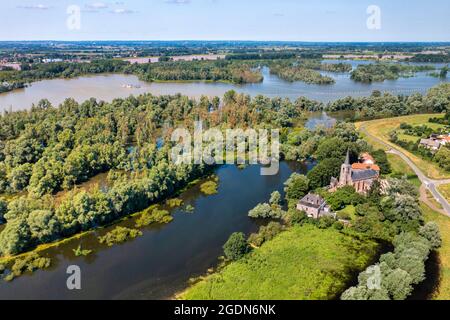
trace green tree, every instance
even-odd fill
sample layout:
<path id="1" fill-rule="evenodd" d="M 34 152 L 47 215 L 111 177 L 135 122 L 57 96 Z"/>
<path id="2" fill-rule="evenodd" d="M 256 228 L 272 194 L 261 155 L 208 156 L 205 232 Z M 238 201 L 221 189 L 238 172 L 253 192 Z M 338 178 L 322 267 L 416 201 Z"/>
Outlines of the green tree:
<path id="1" fill-rule="evenodd" d="M 284 184 L 284 190 L 286 194 L 286 199 L 291 200 L 298 200 L 305 196 L 309 190 L 309 179 L 305 176 L 297 173 L 293 173 L 290 177 Z"/>
<path id="2" fill-rule="evenodd" d="M 450 171 L 450 148 L 446 147 L 441 147 L 435 156 L 435 160 L 439 165 L 441 167 L 448 171 Z"/>
<path id="3" fill-rule="evenodd" d="M 5 217 L 4 217 L 8 210 L 7 205 L 8 207 L 8 203 L 5 200 L 1 199 L 0 200 L 0 223 L 1 223 L 5 221 Z"/>
<path id="4" fill-rule="evenodd" d="M 281 203 L 281 194 L 277 191 L 273 191 L 270 197 L 269 203 L 272 205 L 279 206 Z"/>
<path id="5" fill-rule="evenodd" d="M 23 251 L 30 246 L 31 242 L 31 235 L 29 227 L 25 219 L 19 218 L 8 222 L 4 230 L 0 234 L 0 252 L 4 255 L 14 255 L 19 253 Z"/>
<path id="6" fill-rule="evenodd" d="M 411 276 L 405 271 L 401 269 L 395 269 L 383 278 L 382 285 L 386 288 L 393 300 L 404 300 L 411 294 L 413 289 Z"/>
<path id="7" fill-rule="evenodd" d="M 238 260 L 244 256 L 245 254 L 249 252 L 249 247 L 244 234 L 240 232 L 234 232 L 229 238 L 223 247 L 225 256 L 229 259 L 234 261 Z"/>
<path id="8" fill-rule="evenodd" d="M 376 150 L 371 153 L 375 160 L 377 165 L 379 166 L 382 174 L 388 174 L 392 172 L 391 167 L 386 154 L 384 150 L 380 149 L 381 150 Z"/>
<path id="9" fill-rule="evenodd" d="M 27 219 L 27 222 L 31 233 L 31 237 L 37 241 L 42 243 L 49 242 L 53 240 L 58 236 L 59 232 L 59 221 L 55 217 L 53 212 L 49 210 L 35 210 L 30 213 Z"/>
<path id="10" fill-rule="evenodd" d="M 334 158 L 328 158 L 320 161 L 318 165 L 314 167 L 311 171 L 308 172 L 307 177 L 310 182 L 310 189 L 314 189 L 322 187 L 329 185 L 332 177 L 339 177 L 340 169 L 342 162 L 341 160 Z"/>
<path id="11" fill-rule="evenodd" d="M 258 204 L 256 207 L 249 211 L 248 216 L 252 218 L 265 218 L 263 219 L 270 218 L 281 218 L 281 210 L 274 210 L 269 204 L 265 203 L 261 204 Z"/>
<path id="12" fill-rule="evenodd" d="M 438 225 L 434 222 L 428 222 L 425 226 L 421 227 L 419 231 L 419 234 L 430 242 L 431 246 L 431 248 L 435 250 L 441 247 L 442 243 L 442 240 L 440 232 Z"/>

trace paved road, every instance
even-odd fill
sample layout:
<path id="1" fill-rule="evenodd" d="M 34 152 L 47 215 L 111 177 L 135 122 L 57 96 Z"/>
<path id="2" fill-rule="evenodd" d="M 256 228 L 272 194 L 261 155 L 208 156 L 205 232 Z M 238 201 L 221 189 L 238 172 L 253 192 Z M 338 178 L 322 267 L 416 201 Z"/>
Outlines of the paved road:
<path id="1" fill-rule="evenodd" d="M 431 179 L 426 176 L 406 155 L 397 149 L 396 149 L 379 138 L 369 133 L 363 124 L 360 128 L 361 131 L 389 149 L 387 152 L 393 154 L 400 156 L 412 169 L 427 189 L 431 192 L 434 197 L 442 206 L 445 213 L 450 217 L 450 206 L 446 199 L 442 195 L 438 190 L 437 186 L 444 184 L 450 184 L 450 179 L 436 180 Z"/>

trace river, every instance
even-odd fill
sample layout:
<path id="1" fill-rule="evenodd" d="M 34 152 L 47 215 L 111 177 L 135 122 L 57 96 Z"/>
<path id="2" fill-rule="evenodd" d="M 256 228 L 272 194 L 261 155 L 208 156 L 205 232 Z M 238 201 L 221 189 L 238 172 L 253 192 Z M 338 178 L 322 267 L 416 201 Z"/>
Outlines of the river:
<path id="1" fill-rule="evenodd" d="M 174 217 L 173 222 L 166 225 L 152 226 L 142 229 L 144 235 L 124 244 L 107 247 L 99 244 L 97 237 L 111 230 L 115 225 L 50 249 L 40 254 L 52 258 L 51 269 L 37 271 L 32 275 L 27 274 L 10 282 L 0 281 L 0 299 L 166 299 L 187 287 L 189 278 L 204 274 L 207 269 L 216 265 L 218 256 L 223 255 L 222 246 L 233 232 L 239 231 L 248 234 L 257 230 L 261 222 L 248 217 L 246 213 L 258 203 L 268 201 L 271 193 L 276 190 L 282 192 L 283 184 L 293 172 L 306 172 L 313 167 L 311 163 L 282 162 L 277 176 L 260 176 L 260 166 L 249 166 L 243 170 L 233 166 L 221 166 L 216 173 L 219 177 L 219 191 L 217 195 L 206 196 L 201 193 L 198 185 L 191 188 L 179 196 L 185 202 L 183 207 L 171 210 Z M 66 286 L 66 270 L 69 265 L 77 265 L 81 268 L 82 282 L 82 290 L 69 291 Z M 75 257 L 73 250 L 81 244 L 84 249 L 93 249 L 94 253 L 86 257 Z M 135 217 L 117 224 L 134 228 Z M 195 207 L 194 213 L 187 213 L 183 211 L 184 206 L 189 204 Z"/>
<path id="2" fill-rule="evenodd" d="M 53 259 L 51 268 L 20 277 L 9 283 L 0 282 L 0 299 L 166 299 L 187 286 L 189 278 L 198 276 L 217 264 L 217 257 L 222 254 L 222 246 L 232 232 L 241 231 L 248 234 L 257 230 L 261 223 L 247 217 L 247 212 L 258 203 L 267 201 L 272 191 L 277 190 L 282 191 L 284 182 L 292 172 L 306 173 L 313 165 L 288 162 L 281 162 L 279 175 L 273 176 L 260 176 L 258 166 L 250 166 L 242 170 L 234 166 L 223 166 L 216 171 L 220 181 L 218 195 L 203 196 L 196 185 L 180 195 L 185 205 L 192 204 L 195 208 L 194 213 L 187 213 L 180 209 L 170 209 L 175 221 L 167 225 L 149 227 L 143 230 L 144 235 L 126 243 L 109 248 L 98 244 L 97 237 L 111 230 L 113 226 L 47 250 L 42 254 Z M 94 97 L 107 101 L 117 98 L 149 92 L 153 94 L 170 94 L 181 93 L 195 98 L 203 94 L 210 96 L 222 96 L 224 92 L 232 89 L 253 95 L 262 94 L 271 97 L 280 96 L 293 99 L 303 95 L 324 102 L 349 95 L 358 96 L 369 95 L 374 89 L 399 93 L 423 92 L 442 81 L 422 73 L 416 77 L 371 84 L 354 83 L 347 74 L 329 74 L 336 79 L 336 84 L 327 86 L 310 85 L 299 82 L 289 83 L 269 74 L 268 68 L 263 68 L 264 83 L 239 86 L 229 84 L 196 82 L 190 83 L 148 83 L 138 80 L 136 76 L 116 74 L 89 76 L 66 80 L 57 79 L 37 82 L 26 88 L 0 95 L 0 110 L 10 109 L 15 110 L 26 109 L 43 98 L 47 98 L 56 106 L 69 96 L 81 101 Z M 69 291 L 66 286 L 66 270 L 69 265 L 79 265 L 82 271 L 82 290 Z M 332 125 L 338 117 L 321 113 L 310 114 L 305 126 L 309 128 Z M 73 251 L 81 244 L 86 249 L 93 249 L 94 253 L 86 257 L 75 257 Z M 133 227 L 136 219 L 132 218 L 117 225 Z M 132 84 L 131 89 L 124 88 L 122 84 Z M 368 63 L 351 61 L 354 68 L 359 63 Z"/>
<path id="3" fill-rule="evenodd" d="M 348 96 L 368 96 L 375 90 L 400 94 L 410 94 L 414 92 L 424 93 L 430 88 L 448 79 L 441 79 L 429 76 L 424 72 L 420 72 L 414 77 L 367 84 L 351 81 L 349 73 L 340 73 L 322 72 L 322 74 L 327 75 L 335 79 L 337 83 L 330 85 L 317 85 L 300 82 L 287 82 L 270 73 L 268 68 L 262 68 L 264 79 L 263 83 L 237 85 L 222 83 L 198 82 L 157 82 L 151 83 L 140 81 L 135 75 L 115 74 L 106 74 L 85 76 L 71 79 L 54 79 L 35 82 L 26 88 L 0 94 L 0 110 L 18 110 L 27 109 L 45 97 L 55 106 L 63 102 L 66 98 L 71 97 L 80 103 L 92 97 L 109 102 L 115 98 L 124 98 L 130 95 L 138 95 L 144 93 L 151 93 L 155 95 L 170 95 L 180 93 L 196 99 L 202 95 L 222 97 L 225 92 L 232 90 L 254 96 L 260 94 L 270 97 L 284 97 L 294 100 L 302 95 L 319 101 L 326 102 Z M 359 64 L 373 63 L 369 61 L 340 61 L 342 62 L 351 63 L 354 68 Z M 334 63 L 339 62 L 334 60 L 324 60 L 324 62 Z M 130 85 L 129 89 L 125 85 Z"/>

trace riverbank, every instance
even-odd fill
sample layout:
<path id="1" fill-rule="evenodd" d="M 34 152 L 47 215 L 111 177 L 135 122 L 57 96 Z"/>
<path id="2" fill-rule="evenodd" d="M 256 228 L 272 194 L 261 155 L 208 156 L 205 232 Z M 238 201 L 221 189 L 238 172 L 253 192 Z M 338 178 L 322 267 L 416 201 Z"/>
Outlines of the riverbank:
<path id="1" fill-rule="evenodd" d="M 315 300 L 334 299 L 338 298 L 352 280 L 354 274 L 362 270 L 370 264 L 376 256 L 379 248 L 375 242 L 368 240 L 359 240 L 332 229 L 322 230 L 310 225 L 292 227 L 275 238 L 256 249 L 246 257 L 239 261 L 231 263 L 218 272 L 208 276 L 182 293 L 176 298 L 192 300 L 204 299 L 211 300 L 259 300 L 263 299 L 276 300 Z"/>
<path id="2" fill-rule="evenodd" d="M 115 220 L 105 225 L 99 226 L 93 229 L 78 233 L 74 235 L 56 240 L 56 241 L 39 245 L 31 250 L 12 256 L 0 256 L 0 265 L 7 265 L 13 263 L 17 259 L 19 259 L 31 254 L 37 253 L 38 254 L 52 248 L 56 248 L 62 245 L 95 233 L 102 230 L 106 230 L 123 222 L 137 217 L 141 215 L 143 211 L 138 211 Z M 172 194 L 156 203 L 152 204 L 149 208 L 155 208 L 159 206 L 165 206 L 167 202 L 193 187 L 200 184 L 203 181 L 209 180 L 213 178 L 214 174 L 209 173 L 204 176 L 196 179 L 190 182 L 185 186 Z M 58 197 L 65 197 L 62 195 L 56 195 L 54 200 L 58 200 Z M 172 208 L 179 206 L 168 206 Z M 101 175 L 105 177 L 102 173 Z"/>
<path id="3" fill-rule="evenodd" d="M 313 165 L 290 162 L 281 162 L 279 175 L 267 177 L 260 175 L 260 166 L 249 166 L 244 169 L 226 165 L 217 169 L 215 173 L 219 178 L 218 194 L 206 195 L 199 189 L 204 180 L 176 196 L 183 201 L 182 207 L 172 208 L 162 205 L 160 209 L 168 211 L 175 218 L 172 222 L 164 225 L 156 224 L 141 228 L 143 235 L 131 241 L 110 247 L 98 243 L 98 237 L 103 236 L 118 226 L 129 228 L 135 228 L 137 216 L 129 218 L 108 227 L 98 229 L 79 238 L 66 241 L 40 252 L 41 256 L 52 259 L 52 264 L 49 269 L 39 270 L 32 274 L 17 278 L 10 282 L 0 281 L 0 299 L 168 299 L 176 293 L 185 289 L 190 278 L 200 276 L 208 269 L 216 266 L 218 256 L 222 255 L 222 246 L 233 232 L 243 232 L 249 234 L 257 231 L 263 222 L 248 217 L 245 213 L 270 197 L 272 191 L 277 190 L 283 193 L 283 184 L 293 172 L 305 173 Z M 80 266 L 83 275 L 82 282 L 83 290 L 67 290 L 65 284 L 67 279 L 66 268 L 74 264 Z M 89 256 L 76 257 L 74 251 L 81 245 L 82 249 L 93 250 Z M 196 208 L 192 211 L 187 211 L 188 206 Z"/>

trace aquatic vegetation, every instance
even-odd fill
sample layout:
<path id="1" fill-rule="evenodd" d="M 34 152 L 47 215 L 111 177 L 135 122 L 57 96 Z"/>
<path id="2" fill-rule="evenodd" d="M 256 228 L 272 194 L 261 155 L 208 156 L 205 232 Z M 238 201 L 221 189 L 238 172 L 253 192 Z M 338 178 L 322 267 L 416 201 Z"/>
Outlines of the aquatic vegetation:
<path id="1" fill-rule="evenodd" d="M 217 187 L 218 189 L 218 185 L 217 181 L 208 181 L 204 183 L 200 186 L 200 191 L 206 195 L 210 195 L 217 194 L 218 192 Z"/>
<path id="2" fill-rule="evenodd" d="M 181 206 L 183 204 L 183 200 L 182 199 L 174 198 L 172 199 L 170 199 L 166 201 L 166 204 L 171 208 L 173 208 Z"/>
<path id="3" fill-rule="evenodd" d="M 15 278 L 20 276 L 24 273 L 28 271 L 29 272 L 33 272 L 39 269 L 45 269 L 51 266 L 51 259 L 43 257 L 36 253 L 32 253 L 20 258 L 16 258 L 9 272 L 4 278 L 5 281 L 11 281 Z"/>
<path id="4" fill-rule="evenodd" d="M 73 251 L 76 257 L 82 256 L 86 256 L 92 253 L 93 251 L 94 250 L 82 249 L 81 245 L 80 245 L 75 249 L 73 249 Z"/>
<path id="5" fill-rule="evenodd" d="M 173 219 L 173 218 L 168 211 L 164 210 L 160 210 L 155 208 L 150 208 L 143 211 L 140 216 L 136 221 L 136 227 L 138 228 L 150 225 L 150 224 L 157 223 L 163 224 L 170 223 Z"/>
<path id="6" fill-rule="evenodd" d="M 136 229 L 132 229 L 118 226 L 113 230 L 109 232 L 105 235 L 101 237 L 97 238 L 101 244 L 105 244 L 109 246 L 113 246 L 115 244 L 122 243 L 135 238 L 142 235 L 142 232 Z"/>

